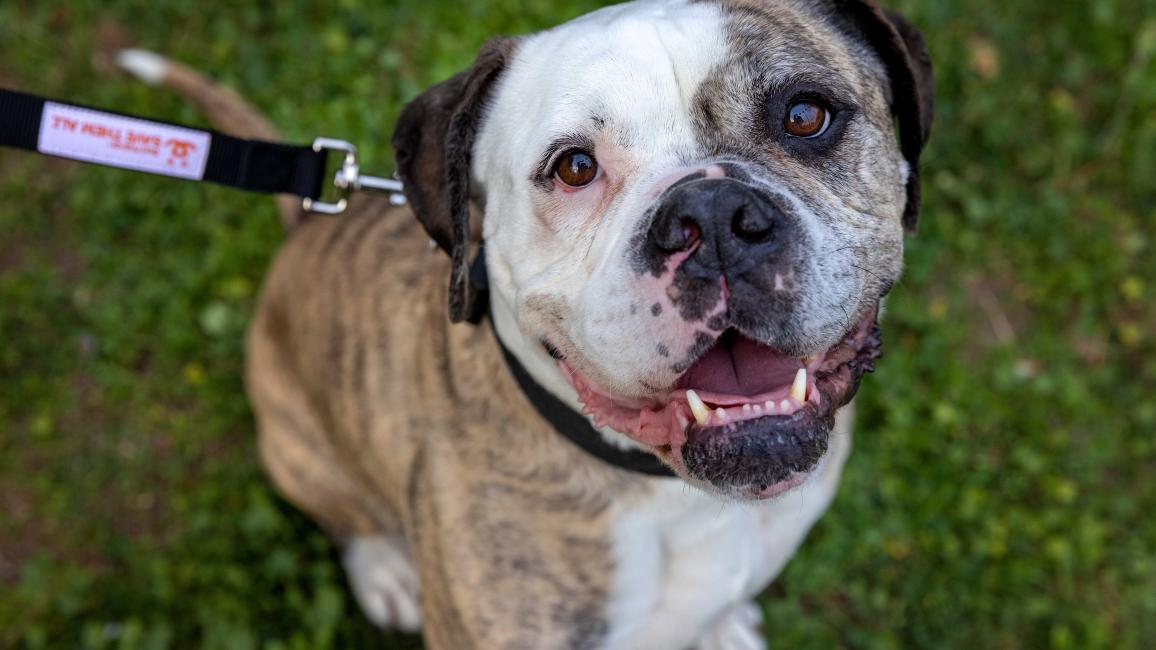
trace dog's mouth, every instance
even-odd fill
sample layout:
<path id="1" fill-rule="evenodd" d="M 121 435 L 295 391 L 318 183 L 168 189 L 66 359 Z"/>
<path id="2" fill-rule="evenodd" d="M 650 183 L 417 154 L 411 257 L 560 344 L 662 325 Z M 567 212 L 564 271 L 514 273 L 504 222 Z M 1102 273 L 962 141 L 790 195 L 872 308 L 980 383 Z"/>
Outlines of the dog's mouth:
<path id="1" fill-rule="evenodd" d="M 772 498 L 800 484 L 824 455 L 836 411 L 852 399 L 864 374 L 874 369 L 874 361 L 881 355 L 876 309 L 870 309 L 835 345 L 824 352 L 803 359 L 789 356 L 731 329 L 726 331 L 686 369 L 670 392 L 643 401 L 611 395 L 563 363 L 562 368 L 596 426 L 607 426 L 653 448 L 654 453 L 685 477 L 705 483 L 732 495 L 748 498 Z"/>

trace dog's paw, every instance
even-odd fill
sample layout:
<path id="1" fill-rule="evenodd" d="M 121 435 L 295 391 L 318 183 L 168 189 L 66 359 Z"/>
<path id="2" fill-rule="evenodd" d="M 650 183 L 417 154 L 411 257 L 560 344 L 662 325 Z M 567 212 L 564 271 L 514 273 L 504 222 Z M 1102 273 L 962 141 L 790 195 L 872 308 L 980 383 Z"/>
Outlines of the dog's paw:
<path id="1" fill-rule="evenodd" d="M 403 541 L 380 536 L 367 536 L 353 538 L 345 548 L 343 562 L 353 592 L 367 618 L 378 627 L 409 632 L 419 632 L 421 621 L 418 578 Z"/>
<path id="2" fill-rule="evenodd" d="M 763 617 L 762 612 L 758 605 L 753 602 L 747 602 L 738 605 L 723 613 L 699 643 L 696 650 L 767 650 L 767 645 L 762 631 Z"/>

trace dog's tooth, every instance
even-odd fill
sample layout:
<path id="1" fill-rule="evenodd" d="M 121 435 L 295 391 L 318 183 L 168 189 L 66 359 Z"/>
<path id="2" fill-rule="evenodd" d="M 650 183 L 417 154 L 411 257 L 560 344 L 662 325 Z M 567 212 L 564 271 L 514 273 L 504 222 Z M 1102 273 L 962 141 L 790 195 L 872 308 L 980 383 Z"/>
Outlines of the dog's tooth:
<path id="1" fill-rule="evenodd" d="M 774 400 L 768 400 L 764 403 L 764 407 L 767 412 L 772 414 L 776 412 L 776 406 Z"/>
<path id="2" fill-rule="evenodd" d="M 791 404 L 790 400 L 785 399 L 780 402 L 780 407 L 783 413 L 789 413 L 791 408 Z"/>
<path id="3" fill-rule="evenodd" d="M 756 414 L 762 414 L 763 410 L 763 406 L 760 404 L 754 404 L 752 408 L 753 412 Z"/>
<path id="4" fill-rule="evenodd" d="M 797 372 L 790 390 L 790 397 L 801 403 L 806 402 L 807 374 L 806 368 L 800 368 Z"/>
<path id="5" fill-rule="evenodd" d="M 698 425 L 705 425 L 709 418 L 710 412 L 708 408 L 694 390 L 687 390 L 686 395 L 688 403 Z"/>
<path id="6" fill-rule="evenodd" d="M 715 414 L 717 418 L 721 421 L 726 421 L 728 416 L 725 410 L 721 406 L 715 410 Z"/>
<path id="7" fill-rule="evenodd" d="M 742 405 L 742 410 L 744 414 L 749 414 L 752 412 L 752 408 L 751 404 L 747 403 Z"/>

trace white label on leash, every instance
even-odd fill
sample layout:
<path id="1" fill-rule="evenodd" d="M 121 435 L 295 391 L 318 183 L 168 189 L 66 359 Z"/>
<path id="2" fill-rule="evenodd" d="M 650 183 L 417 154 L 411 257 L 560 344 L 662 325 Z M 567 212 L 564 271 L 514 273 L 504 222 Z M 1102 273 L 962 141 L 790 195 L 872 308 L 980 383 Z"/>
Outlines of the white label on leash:
<path id="1" fill-rule="evenodd" d="M 209 133 L 54 103 L 45 102 L 38 141 L 38 150 L 43 153 L 81 161 L 193 180 L 202 180 L 211 142 Z"/>

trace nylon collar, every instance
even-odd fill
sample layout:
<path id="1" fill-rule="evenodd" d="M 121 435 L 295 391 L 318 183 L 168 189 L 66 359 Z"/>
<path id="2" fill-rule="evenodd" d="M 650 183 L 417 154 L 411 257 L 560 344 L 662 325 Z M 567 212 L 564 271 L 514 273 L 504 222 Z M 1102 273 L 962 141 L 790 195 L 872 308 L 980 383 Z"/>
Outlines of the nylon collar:
<path id="1" fill-rule="evenodd" d="M 651 453 L 635 449 L 624 449 L 609 443 L 584 415 L 573 410 L 536 381 L 499 338 L 495 327 L 494 334 L 508 368 L 524 394 L 539 414 L 561 435 L 587 453 L 619 469 L 650 476 L 671 478 L 677 476 L 671 469 Z M 480 301 L 484 305 L 488 305 L 488 280 L 485 269 L 485 252 L 483 246 L 471 266 L 471 278 Z M 489 318 L 492 327 L 493 319 Z"/>

